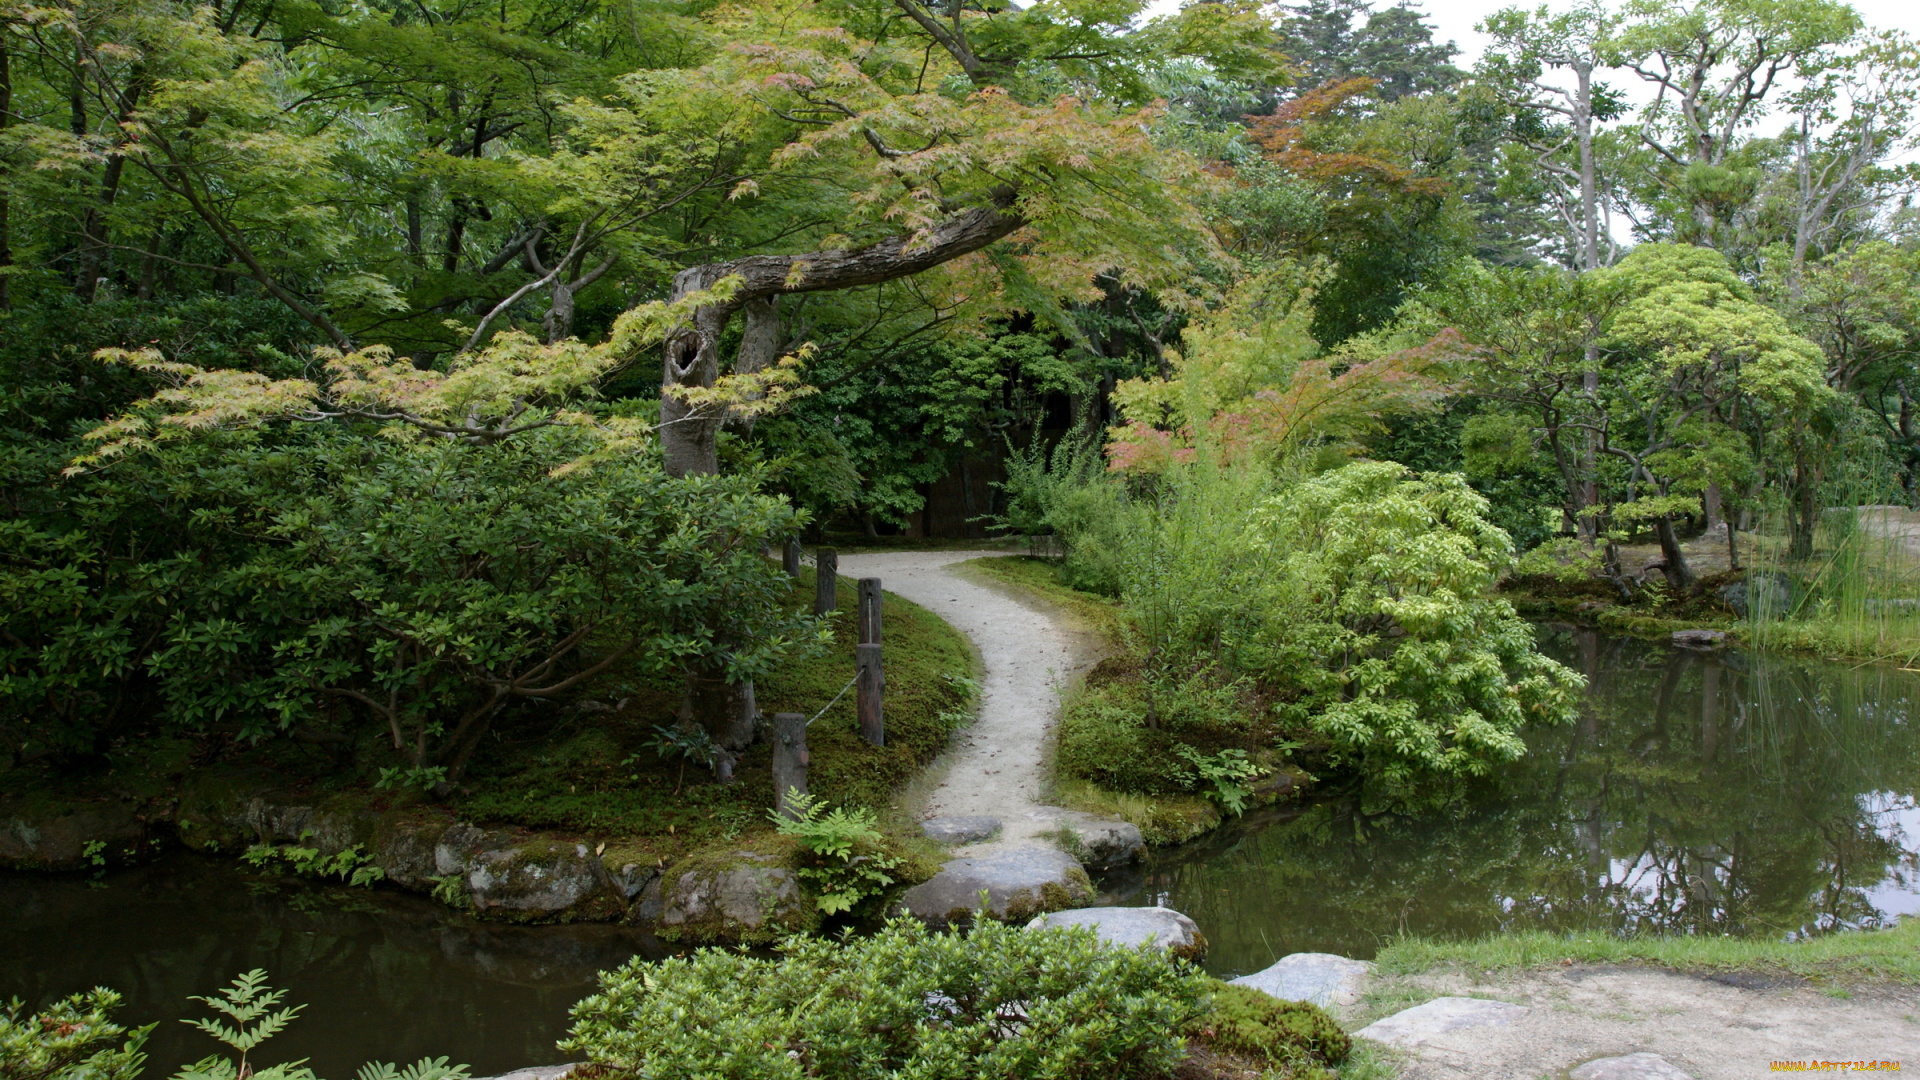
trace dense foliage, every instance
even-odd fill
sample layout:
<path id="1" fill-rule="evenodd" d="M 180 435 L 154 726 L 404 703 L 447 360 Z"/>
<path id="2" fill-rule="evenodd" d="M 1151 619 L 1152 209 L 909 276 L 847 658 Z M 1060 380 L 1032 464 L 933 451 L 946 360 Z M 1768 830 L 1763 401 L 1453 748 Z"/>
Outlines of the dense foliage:
<path id="1" fill-rule="evenodd" d="M 1207 1010 L 1207 980 L 1150 949 L 1127 950 L 1104 947 L 1089 929 L 1032 932 L 986 921 L 967 934 L 932 932 L 913 920 L 901 919 L 868 938 L 790 940 L 775 958 L 712 949 L 654 964 L 638 961 L 602 975 L 602 989 L 573 1007 L 574 1028 L 561 1048 L 598 1065 L 641 1075 L 725 1075 L 758 1078 L 814 1076 L 1112 1078 L 1162 1076 L 1184 1055 L 1183 1029 Z"/>
<path id="2" fill-rule="evenodd" d="M 660 752 L 724 767 L 752 739 L 752 680 L 822 640 L 761 555 L 797 532 L 1054 533 L 1064 583 L 1121 599 L 1139 654 L 1068 716 L 1062 766 L 1115 792 L 1203 798 L 1231 814 L 1299 754 L 1381 780 L 1396 797 L 1512 759 L 1520 725 L 1564 718 L 1573 685 L 1490 592 L 1515 568 L 1537 580 L 1604 581 L 1609 604 L 1714 612 L 1743 542 L 1794 585 L 1796 615 L 1869 610 L 1854 581 L 1898 572 L 1838 554 L 1863 533 L 1828 507 L 1914 500 L 1917 259 L 1908 204 L 1920 51 L 1835 0 L 1506 9 L 1485 21 L 1491 47 L 1468 71 L 1414 9 L 1329 0 L 1288 7 L 1199 3 L 1150 19 L 1139 3 L 993 6 L 512 0 L 499 7 L 77 1 L 0 9 L 0 742 L 7 761 L 80 760 L 129 739 L 182 730 L 228 746 L 287 736 L 350 746 L 393 786 L 449 792 L 494 721 L 588 692 L 608 671 L 685 688 Z"/>

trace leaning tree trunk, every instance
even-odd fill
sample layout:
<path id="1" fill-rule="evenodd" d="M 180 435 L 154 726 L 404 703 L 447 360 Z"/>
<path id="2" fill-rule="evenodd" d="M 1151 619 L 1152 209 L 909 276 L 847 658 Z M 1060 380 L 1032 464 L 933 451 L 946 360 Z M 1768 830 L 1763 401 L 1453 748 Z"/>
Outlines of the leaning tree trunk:
<path id="1" fill-rule="evenodd" d="M 1668 584 L 1676 593 L 1690 591 L 1697 580 L 1678 541 L 1673 525 L 1672 516 L 1668 514 L 1659 516 L 1655 521 L 1655 529 L 1664 562 L 1664 573 Z"/>
<path id="2" fill-rule="evenodd" d="M 774 362 L 783 343 L 775 301 L 781 294 L 836 290 L 874 284 L 909 276 L 986 247 L 1026 223 L 1014 208 L 1015 191 L 997 191 L 991 204 L 962 212 L 933 229 L 914 236 L 897 236 L 857 249 L 790 255 L 762 255 L 688 268 L 674 277 L 672 299 L 676 301 L 710 290 L 729 279 L 737 279 L 728 299 L 696 308 L 690 320 L 668 335 L 663 351 L 663 387 L 659 433 L 666 473 L 678 477 L 717 473 L 717 437 L 732 413 L 727 403 L 688 403 L 684 390 L 713 388 L 722 374 L 721 340 L 736 312 L 744 312 L 747 323 L 732 369 L 737 373 L 756 371 Z M 741 702 L 711 688 L 725 683 L 717 664 L 708 663 L 689 673 L 685 717 L 705 728 L 718 747 L 739 736 Z M 733 687 L 751 701 L 751 683 L 733 683 Z"/>

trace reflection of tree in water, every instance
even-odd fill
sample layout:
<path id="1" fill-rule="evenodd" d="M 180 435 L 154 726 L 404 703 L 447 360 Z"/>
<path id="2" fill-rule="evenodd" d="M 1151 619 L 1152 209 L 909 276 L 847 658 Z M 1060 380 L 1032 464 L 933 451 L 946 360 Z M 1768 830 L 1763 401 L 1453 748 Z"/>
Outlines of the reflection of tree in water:
<path id="1" fill-rule="evenodd" d="M 1576 724 L 1533 734 L 1531 755 L 1499 777 L 1495 789 L 1453 812 L 1415 816 L 1363 813 L 1364 792 L 1322 804 L 1280 824 L 1246 828 L 1149 872 L 1148 890 L 1202 919 L 1224 968 L 1245 968 L 1278 951 L 1308 948 L 1369 954 L 1380 938 L 1402 931 L 1466 936 L 1508 928 L 1609 928 L 1627 932 L 1777 934 L 1877 925 L 1885 920 L 1870 893 L 1913 884 L 1917 858 L 1897 822 L 1920 786 L 1919 679 L 1900 671 L 1682 652 L 1571 630 L 1544 631 L 1547 650 L 1588 674 L 1589 706 Z"/>

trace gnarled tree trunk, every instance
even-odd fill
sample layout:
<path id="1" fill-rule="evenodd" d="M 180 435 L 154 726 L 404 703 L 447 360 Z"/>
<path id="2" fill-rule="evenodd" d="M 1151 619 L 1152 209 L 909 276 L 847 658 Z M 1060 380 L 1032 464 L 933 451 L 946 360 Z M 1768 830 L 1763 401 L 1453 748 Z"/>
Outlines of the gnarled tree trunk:
<path id="1" fill-rule="evenodd" d="M 903 278 L 984 248 L 1026 223 L 1014 207 L 1015 193 L 1009 188 L 996 193 L 989 205 L 960 212 L 924 234 L 892 237 L 860 248 L 791 255 L 760 255 L 688 268 L 675 276 L 671 297 L 676 301 L 714 288 L 729 277 L 739 279 L 729 299 L 697 308 L 690 321 L 669 334 L 664 346 L 660 436 L 664 468 L 672 477 L 717 473 L 717 436 L 731 418 L 727 404 L 690 404 L 681 391 L 714 387 L 723 372 L 720 342 L 735 313 L 743 313 L 747 323 L 731 370 L 739 374 L 760 370 L 776 360 L 783 342 L 776 301 L 781 294 L 840 290 Z M 704 727 L 719 747 L 739 738 L 739 695 L 752 702 L 752 683 L 727 684 L 715 666 L 708 664 L 689 673 L 685 716 Z M 729 692 L 715 691 L 716 681 Z"/>

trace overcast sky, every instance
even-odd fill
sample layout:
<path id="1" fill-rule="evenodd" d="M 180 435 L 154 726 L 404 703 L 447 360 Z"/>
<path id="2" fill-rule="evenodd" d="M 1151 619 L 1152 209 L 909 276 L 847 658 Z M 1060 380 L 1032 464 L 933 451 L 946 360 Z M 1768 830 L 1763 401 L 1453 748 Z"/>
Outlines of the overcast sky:
<path id="1" fill-rule="evenodd" d="M 1470 68 L 1484 46 L 1484 40 L 1473 27 L 1489 14 L 1506 6 L 1514 6 L 1513 0 L 1430 0 L 1413 6 L 1422 9 L 1436 29 L 1436 38 L 1443 40 L 1451 39 L 1463 52 L 1456 62 L 1461 66 Z M 1870 26 L 1899 28 L 1920 37 L 1920 4 L 1912 0 L 1854 0 L 1853 6 L 1862 13 Z M 1154 0 L 1149 9 L 1150 14 L 1171 13 L 1179 8 L 1181 0 Z M 1571 5 L 1549 1 L 1549 8 L 1560 9 Z M 1533 0 L 1521 6 L 1537 7 L 1540 0 Z M 1382 7 L 1388 0 L 1378 0 Z"/>

